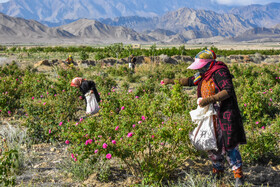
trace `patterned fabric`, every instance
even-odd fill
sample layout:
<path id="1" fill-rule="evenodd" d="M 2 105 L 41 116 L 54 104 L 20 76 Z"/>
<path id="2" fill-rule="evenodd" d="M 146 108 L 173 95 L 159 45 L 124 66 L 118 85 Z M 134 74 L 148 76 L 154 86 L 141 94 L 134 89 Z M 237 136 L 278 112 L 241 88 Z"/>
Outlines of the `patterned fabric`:
<path id="1" fill-rule="evenodd" d="M 214 81 L 211 79 L 207 80 L 209 81 L 204 80 L 202 81 L 201 90 L 201 94 L 202 98 L 206 98 L 208 97 L 216 94 L 215 89 L 216 91 Z"/>
<path id="2" fill-rule="evenodd" d="M 186 69 L 200 69 L 202 68 L 210 62 L 215 61 L 216 57 L 216 53 L 215 55 L 214 51 L 210 50 L 204 50 L 200 52 L 195 56 L 195 61 Z"/>
<path id="3" fill-rule="evenodd" d="M 214 51 L 210 50 L 206 49 L 208 50 L 204 50 L 198 53 L 195 57 L 195 58 L 200 59 L 216 59 L 216 53 L 215 55 Z"/>
<path id="4" fill-rule="evenodd" d="M 223 171 L 224 169 L 224 159 L 226 154 L 226 158 L 229 163 L 231 167 L 234 171 L 238 169 L 242 166 L 242 162 L 240 153 L 237 146 L 233 149 L 226 149 L 225 146 L 223 139 L 223 135 L 222 130 L 217 122 L 217 116 L 214 116 L 214 123 L 213 123 L 217 140 L 218 151 L 208 151 L 208 157 L 212 160 L 213 168 L 219 171 Z M 218 92 L 218 88 L 216 88 L 215 84 L 212 78 L 207 81 L 205 80 L 202 81 L 201 90 L 201 94 L 202 98 L 206 98 L 210 96 L 214 95 Z"/>
<path id="5" fill-rule="evenodd" d="M 81 86 L 83 79 L 81 77 L 77 77 L 75 78 L 71 81 L 71 82 L 70 86 L 77 87 L 77 88 Z"/>
<path id="6" fill-rule="evenodd" d="M 194 85 L 197 85 L 200 80 L 201 80 L 201 76 L 199 72 L 194 75 L 194 80 L 193 81 Z"/>
<path id="7" fill-rule="evenodd" d="M 239 144 L 246 144 L 246 138 L 243 125 L 242 120 L 235 93 L 232 81 L 232 78 L 228 70 L 223 68 L 217 70 L 212 74 L 211 78 L 218 89 L 217 93 L 222 90 L 226 90 L 230 96 L 230 98 L 220 102 L 220 106 L 217 112 L 218 112 L 217 119 L 218 123 L 222 130 L 223 136 L 223 140 L 227 149 L 235 148 Z M 202 83 L 204 80 L 202 77 L 202 81 L 198 82 L 198 97 L 202 97 Z"/>
<path id="8" fill-rule="evenodd" d="M 241 171 L 241 172 L 236 172 L 242 176 L 242 161 L 240 153 L 238 147 L 236 147 L 236 148 L 228 150 L 224 149 L 225 148 L 220 149 L 217 151 L 208 151 L 208 157 L 211 159 L 213 167 L 215 170 L 222 171 L 224 170 L 224 163 L 226 157 L 227 162 L 230 164 L 231 170 L 235 172 L 237 171 Z M 239 176 L 238 178 L 240 178 Z"/>
<path id="9" fill-rule="evenodd" d="M 230 98 L 220 102 L 220 107 L 216 109 L 218 113 L 217 117 L 217 121 L 221 130 L 223 135 L 222 137 L 225 144 L 226 149 L 230 149 L 234 148 L 239 144 L 246 144 L 246 138 L 243 125 L 242 120 L 235 93 L 230 72 L 227 68 L 225 69 L 226 66 L 219 65 L 223 62 L 218 62 L 211 68 L 216 70 L 211 74 L 210 79 L 212 79 L 217 89 L 217 93 L 222 90 L 226 90 L 230 96 Z M 197 98 L 202 97 L 202 83 L 205 77 L 202 77 L 201 81 L 199 81 L 197 89 Z M 189 86 L 197 86 L 193 82 L 195 77 L 189 77 Z M 218 66 L 222 67 L 217 69 L 217 65 Z"/>

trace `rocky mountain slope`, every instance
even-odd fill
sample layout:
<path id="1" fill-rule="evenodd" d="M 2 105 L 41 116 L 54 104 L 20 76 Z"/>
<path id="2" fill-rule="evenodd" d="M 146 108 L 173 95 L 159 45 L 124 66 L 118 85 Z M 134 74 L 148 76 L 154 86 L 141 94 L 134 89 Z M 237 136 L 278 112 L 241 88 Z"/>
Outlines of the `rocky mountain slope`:
<path id="1" fill-rule="evenodd" d="M 94 20 L 82 19 L 75 22 L 63 26 L 57 27 L 59 28 L 69 32 L 76 36 L 80 38 L 87 39 L 95 39 L 96 41 L 100 40 L 101 43 L 107 43 L 112 41 L 119 42 L 129 41 L 130 42 L 134 41 L 143 42 L 152 42 L 157 40 L 147 35 L 137 33 L 136 31 L 124 27 L 118 26 L 112 26 L 106 25 Z"/>
<path id="2" fill-rule="evenodd" d="M 276 27 L 277 28 L 271 28 L 260 27 L 256 28 L 250 29 L 241 34 L 240 34 L 233 38 L 234 41 L 238 42 L 242 41 L 261 42 L 273 42 L 280 41 L 280 29 Z"/>
<path id="3" fill-rule="evenodd" d="M 10 43 L 112 43 L 119 42 L 128 43 L 135 42 L 139 43 L 146 42 L 153 42 L 157 40 L 152 37 L 144 34 L 140 34 L 135 31 L 134 30 L 119 26 L 111 26 L 103 24 L 97 21 L 92 20 L 82 19 L 64 26 L 52 28 L 46 26 L 36 21 L 32 20 L 26 20 L 21 18 L 17 18 L 11 17 L 0 13 L 0 36 L 1 44 Z"/>
<path id="4" fill-rule="evenodd" d="M 21 18 L 14 18 L 0 13 L 0 31 L 1 29 L 0 35 L 5 36 L 11 36 L 26 37 L 37 38 L 44 37 L 65 38 L 72 38 L 75 36 L 74 35 L 66 31 L 59 28 L 50 28 L 36 21 L 32 20 L 28 20 Z"/>
<path id="5" fill-rule="evenodd" d="M 279 23 L 280 23 L 280 16 L 279 18 L 280 12 L 280 3 L 269 3 L 271 4 L 263 5 L 252 5 L 235 8 L 233 8 L 230 12 L 230 13 L 238 15 L 248 20 L 253 24 L 257 25 L 260 27 L 271 27 Z"/>

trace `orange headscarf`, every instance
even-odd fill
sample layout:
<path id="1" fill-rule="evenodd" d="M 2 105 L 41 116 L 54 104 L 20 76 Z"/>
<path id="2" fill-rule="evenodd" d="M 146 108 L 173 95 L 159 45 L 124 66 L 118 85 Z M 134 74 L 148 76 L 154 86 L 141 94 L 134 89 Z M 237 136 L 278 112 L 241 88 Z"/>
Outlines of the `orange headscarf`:
<path id="1" fill-rule="evenodd" d="M 71 81 L 70 87 L 71 86 L 78 88 L 80 87 L 83 79 L 81 77 L 77 77 L 75 78 Z"/>

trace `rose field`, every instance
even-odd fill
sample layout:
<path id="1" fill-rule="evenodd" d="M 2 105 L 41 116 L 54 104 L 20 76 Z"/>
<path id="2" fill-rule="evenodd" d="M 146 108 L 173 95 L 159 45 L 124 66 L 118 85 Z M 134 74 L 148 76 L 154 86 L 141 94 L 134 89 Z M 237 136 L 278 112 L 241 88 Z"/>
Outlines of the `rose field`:
<path id="1" fill-rule="evenodd" d="M 153 46 L 145 51 L 124 48 L 121 44 L 121 50 L 115 46 L 102 50 L 67 50 L 51 48 L 30 48 L 22 49 L 1 47 L 0 54 L 7 61 L 1 63 L 0 70 L 0 185 L 33 186 L 168 186 L 230 186 L 234 184 L 233 175 L 228 166 L 224 180 L 211 180 L 211 165 L 206 153 L 198 151 L 190 143 L 189 134 L 196 126 L 191 120 L 189 112 L 196 109 L 196 87 L 183 87 L 178 84 L 172 85 L 162 85 L 161 80 L 165 78 L 180 78 L 193 76 L 195 71 L 186 69 L 192 63 L 179 60 L 174 63 L 168 63 L 156 58 L 164 53 L 169 56 L 179 55 L 191 58 L 202 49 L 190 50 L 182 48 L 163 51 Z M 264 62 L 264 58 L 279 56 L 280 52 L 272 50 L 236 52 L 228 54 L 224 51 L 215 48 L 220 55 L 217 60 L 225 61 L 234 77 L 233 81 L 248 143 L 240 146 L 244 167 L 246 186 L 276 186 L 280 184 L 280 68 L 279 59 Z M 99 114 L 85 115 L 85 101 L 79 100 L 80 90 L 69 85 L 73 77 L 81 77 L 94 81 L 101 98 Z M 74 57 L 74 61 L 81 62 L 71 66 L 60 63 L 34 66 L 38 61 L 58 59 L 65 60 L 70 52 Z M 144 58 L 143 62 L 137 63 L 134 73 L 130 71 L 126 62 L 120 63 L 122 58 L 127 58 L 131 53 Z M 228 55 L 249 55 L 251 60 L 246 63 L 229 61 Z M 117 61 L 112 65 L 103 61 L 106 57 Z M 81 63 L 83 60 L 95 60 L 93 65 Z"/>

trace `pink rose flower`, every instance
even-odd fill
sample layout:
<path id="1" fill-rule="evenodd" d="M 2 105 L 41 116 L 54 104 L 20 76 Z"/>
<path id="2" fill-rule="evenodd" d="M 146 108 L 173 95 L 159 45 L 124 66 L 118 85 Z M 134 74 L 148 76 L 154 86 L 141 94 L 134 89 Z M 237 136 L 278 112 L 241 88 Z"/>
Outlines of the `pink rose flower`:
<path id="1" fill-rule="evenodd" d="M 51 133 L 51 129 L 49 129 L 49 135 Z"/>
<path id="2" fill-rule="evenodd" d="M 245 108 L 247 105 L 248 104 L 244 104 Z"/>
<path id="3" fill-rule="evenodd" d="M 62 126 L 63 122 L 61 122 L 60 121 L 59 126 Z"/>
<path id="4" fill-rule="evenodd" d="M 260 128 L 265 129 L 265 127 L 263 126 Z"/>
<path id="5" fill-rule="evenodd" d="M 77 160 L 77 158 L 74 158 L 75 163 Z"/>
<path id="6" fill-rule="evenodd" d="M 138 97 L 140 96 L 135 96 L 136 99 L 140 98 Z"/>
<path id="7" fill-rule="evenodd" d="M 164 83 L 164 81 L 162 79 L 160 83 L 162 86 Z"/>
<path id="8" fill-rule="evenodd" d="M 72 152 L 71 156 L 74 160 L 75 157 L 74 154 Z"/>
<path id="9" fill-rule="evenodd" d="M 109 146 L 105 143 L 103 145 L 104 150 L 105 149 Z"/>
<path id="10" fill-rule="evenodd" d="M 255 124 L 259 124 L 258 120 Z"/>
<path id="11" fill-rule="evenodd" d="M 133 135 L 133 133 L 131 132 L 129 133 L 128 133 L 127 137 L 132 137 Z"/>
<path id="12" fill-rule="evenodd" d="M 118 126 L 115 128 L 116 132 L 119 128 L 119 126 Z"/>
<path id="13" fill-rule="evenodd" d="M 134 129 L 136 125 L 134 124 L 132 126 Z"/>
<path id="14" fill-rule="evenodd" d="M 92 139 L 88 139 L 90 140 L 87 140 L 90 145 L 93 141 Z"/>
<path id="15" fill-rule="evenodd" d="M 106 155 L 106 158 L 110 160 L 112 156 L 110 153 Z"/>
<path id="16" fill-rule="evenodd" d="M 34 97 L 32 97 L 32 100 L 34 100 Z"/>
<path id="17" fill-rule="evenodd" d="M 141 124 L 142 122 L 143 121 L 138 121 L 138 124 Z"/>
<path id="18" fill-rule="evenodd" d="M 67 141 L 66 139 L 65 144 L 69 144 L 70 143 L 68 139 Z"/>
<path id="19" fill-rule="evenodd" d="M 143 121 L 146 119 L 145 116 L 143 116 L 141 117 Z"/>
<path id="20" fill-rule="evenodd" d="M 94 152 L 96 155 L 98 153 L 98 149 L 97 148 Z"/>
<path id="21" fill-rule="evenodd" d="M 113 142 L 111 143 L 116 144 L 116 141 L 114 140 L 111 141 Z"/>
<path id="22" fill-rule="evenodd" d="M 126 108 L 123 106 L 122 105 L 121 110 L 124 110 Z"/>
<path id="23" fill-rule="evenodd" d="M 133 91 L 131 90 L 127 91 L 130 93 Z"/>

